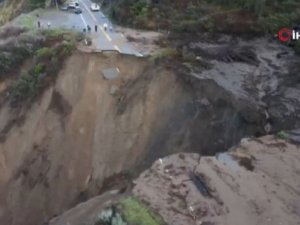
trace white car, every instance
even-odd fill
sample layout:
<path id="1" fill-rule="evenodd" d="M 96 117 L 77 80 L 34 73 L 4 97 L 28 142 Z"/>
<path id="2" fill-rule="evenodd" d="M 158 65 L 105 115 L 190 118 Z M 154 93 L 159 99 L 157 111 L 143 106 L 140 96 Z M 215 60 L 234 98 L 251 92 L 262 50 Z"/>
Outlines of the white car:
<path id="1" fill-rule="evenodd" d="M 70 9 L 74 9 L 79 7 L 79 3 L 77 1 L 73 1 L 68 3 L 68 6 Z"/>
<path id="2" fill-rule="evenodd" d="M 100 6 L 98 4 L 94 3 L 92 3 L 90 9 L 91 7 L 91 11 L 99 11 L 100 10 Z"/>

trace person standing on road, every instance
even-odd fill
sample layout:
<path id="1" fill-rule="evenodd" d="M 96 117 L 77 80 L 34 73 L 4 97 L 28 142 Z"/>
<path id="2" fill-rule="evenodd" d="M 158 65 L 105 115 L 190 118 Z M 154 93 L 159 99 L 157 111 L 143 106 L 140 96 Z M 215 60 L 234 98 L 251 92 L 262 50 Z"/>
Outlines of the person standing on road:
<path id="1" fill-rule="evenodd" d="M 98 27 L 99 26 L 95 25 L 95 32 L 97 32 Z"/>
<path id="2" fill-rule="evenodd" d="M 107 23 L 103 23 L 105 24 L 103 26 L 105 31 L 107 31 L 107 27 L 108 27 Z"/>
<path id="3" fill-rule="evenodd" d="M 88 32 L 91 32 L 91 28 L 88 24 L 87 26 Z"/>
<path id="4" fill-rule="evenodd" d="M 38 28 L 42 27 L 41 26 L 41 25 L 40 21 L 37 22 Z"/>

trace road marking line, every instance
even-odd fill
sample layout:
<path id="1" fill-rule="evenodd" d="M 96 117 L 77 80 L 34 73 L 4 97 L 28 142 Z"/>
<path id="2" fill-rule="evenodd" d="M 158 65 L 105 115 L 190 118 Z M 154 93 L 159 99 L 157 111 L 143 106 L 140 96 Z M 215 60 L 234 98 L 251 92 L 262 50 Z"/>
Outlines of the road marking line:
<path id="1" fill-rule="evenodd" d="M 86 9 L 87 11 L 91 16 L 93 20 L 97 23 L 98 22 L 96 18 L 90 11 L 87 5 L 82 1 L 81 2 Z"/>
<path id="2" fill-rule="evenodd" d="M 120 48 L 116 45 L 114 45 L 114 48 L 119 52 L 121 52 Z"/>
<path id="3" fill-rule="evenodd" d="M 111 37 L 106 33 L 108 32 L 105 32 L 103 28 L 100 26 L 100 29 L 107 39 L 111 42 L 112 41 Z"/>
<path id="4" fill-rule="evenodd" d="M 86 28 L 87 24 L 83 16 L 82 15 L 81 13 L 80 16 Z"/>
<path id="5" fill-rule="evenodd" d="M 91 16 L 93 20 L 97 23 L 98 23 L 97 19 L 95 17 L 90 11 L 87 5 L 82 1 L 81 2 L 87 11 Z M 108 40 L 109 41 L 110 41 L 111 43 L 112 39 L 107 33 L 108 32 L 105 32 L 101 26 L 100 24 L 100 29 L 104 35 Z"/>
<path id="6" fill-rule="evenodd" d="M 98 23 L 97 19 L 96 18 L 90 11 L 87 5 L 82 1 L 80 1 L 83 5 L 87 11 L 91 16 L 93 20 L 97 23 Z M 108 40 L 108 41 L 112 42 L 112 38 L 108 35 L 106 31 L 104 31 L 104 30 L 101 26 L 100 24 L 100 29 L 104 35 Z M 119 52 L 121 52 L 120 48 L 116 45 L 114 45 L 114 48 Z M 80 14 L 83 20 L 84 20 L 82 15 Z M 83 22 L 87 25 L 85 21 Z M 101 13 L 103 16 L 102 12 Z"/>

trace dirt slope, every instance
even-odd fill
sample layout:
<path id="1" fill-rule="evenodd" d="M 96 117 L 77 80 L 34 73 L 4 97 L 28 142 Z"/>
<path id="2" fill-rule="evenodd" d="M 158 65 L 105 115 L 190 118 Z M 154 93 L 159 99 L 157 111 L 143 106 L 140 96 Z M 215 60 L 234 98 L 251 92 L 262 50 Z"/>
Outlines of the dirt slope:
<path id="1" fill-rule="evenodd" d="M 197 154 L 175 154 L 162 159 L 163 164 L 157 161 L 135 181 L 135 186 L 133 193 L 148 204 L 163 217 L 167 224 L 178 225 L 197 224 L 208 225 L 233 225 L 242 224 L 247 225 L 262 224 L 295 225 L 300 224 L 300 195 L 299 190 L 300 184 L 299 147 L 270 136 L 257 139 L 243 139 L 240 145 L 234 150 L 216 157 L 202 157 Z"/>
<path id="2" fill-rule="evenodd" d="M 178 225 L 231 225 L 243 224 L 247 225 L 262 224 L 295 225 L 299 224 L 300 212 L 299 198 L 300 200 L 299 185 L 300 168 L 299 163 L 299 147 L 294 145 L 287 141 L 273 136 L 267 136 L 257 139 L 243 139 L 239 145 L 226 153 L 222 153 L 214 157 L 202 157 L 198 154 L 179 153 L 171 155 L 156 161 L 150 168 L 145 171 L 134 181 L 133 196 L 145 203 L 154 214 L 159 214 L 167 224 Z M 83 224 L 90 225 L 103 224 L 103 213 L 113 206 L 117 211 L 122 212 L 122 208 L 119 204 L 129 193 L 121 194 L 117 191 L 110 191 L 82 203 L 49 221 L 49 224 L 54 225 L 74 224 L 79 225 Z M 111 217 L 117 219 L 116 214 Z"/>
<path id="3" fill-rule="evenodd" d="M 245 136 L 259 136 L 269 132 L 277 132 L 283 129 L 289 130 L 299 127 L 299 113 L 300 109 L 297 70 L 292 70 L 296 57 L 286 48 L 273 43 L 254 45 L 250 48 L 241 43 L 232 51 L 227 51 L 228 46 L 221 43 L 212 46 L 195 43 L 185 50 L 194 52 L 201 62 L 206 61 L 212 68 L 188 68 L 168 60 L 155 64 L 152 60 L 109 54 L 97 54 L 77 52 L 69 58 L 53 86 L 49 87 L 30 108 L 13 109 L 7 104 L 1 105 L 0 112 L 0 221 L 8 225 L 34 225 L 42 223 L 72 207 L 78 203 L 99 194 L 106 177 L 129 170 L 139 173 L 160 157 L 178 152 L 195 152 L 205 154 L 213 154 L 228 149 L 239 142 Z M 105 80 L 101 74 L 101 70 L 116 66 L 120 71 L 120 78 L 113 80 Z"/>
<path id="4" fill-rule="evenodd" d="M 44 221 L 92 195 L 97 194 L 100 189 L 105 178 L 119 172 L 125 171 L 134 165 L 145 153 L 150 131 L 159 113 L 160 117 L 159 123 L 163 124 L 164 112 L 167 116 L 177 96 L 178 88 L 174 82 L 176 77 L 168 71 L 149 67 L 147 60 L 123 56 L 103 56 L 81 53 L 76 53 L 70 58 L 61 72 L 55 86 L 48 89 L 39 100 L 26 112 L 21 112 L 22 116 L 16 115 L 8 105 L 1 107 L 0 112 L 0 130 L 5 131 L 0 143 L 0 197 L 0 221 L 13 225 L 35 225 Z M 105 80 L 101 74 L 101 70 L 117 66 L 120 71 L 120 78 L 113 80 Z M 134 101 L 129 104 L 130 95 L 124 96 L 124 92 L 128 92 L 137 77 L 139 81 L 136 89 Z M 158 74 L 149 81 L 145 73 Z"/>

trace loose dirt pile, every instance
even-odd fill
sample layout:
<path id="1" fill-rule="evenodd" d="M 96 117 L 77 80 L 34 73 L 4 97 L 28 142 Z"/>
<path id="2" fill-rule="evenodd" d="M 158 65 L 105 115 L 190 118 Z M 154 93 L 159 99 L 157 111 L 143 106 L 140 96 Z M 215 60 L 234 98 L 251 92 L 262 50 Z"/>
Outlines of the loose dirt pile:
<path id="1" fill-rule="evenodd" d="M 159 40 L 159 39 L 163 37 L 163 34 L 158 32 L 152 31 L 135 30 L 128 28 L 118 27 L 115 29 L 119 32 L 123 33 L 129 42 L 140 52 L 144 55 L 152 55 L 161 48 L 156 44 Z"/>
<path id="2" fill-rule="evenodd" d="M 300 198 L 299 187 L 300 183 L 299 148 L 285 141 L 276 139 L 272 136 L 267 136 L 259 139 L 243 139 L 238 147 L 228 153 L 221 154 L 216 157 L 202 157 L 197 154 L 175 154 L 157 161 L 135 181 L 134 195 L 146 202 L 163 217 L 167 224 L 177 225 L 198 224 L 213 225 L 252 224 L 272 224 L 293 225 L 300 224 Z"/>

